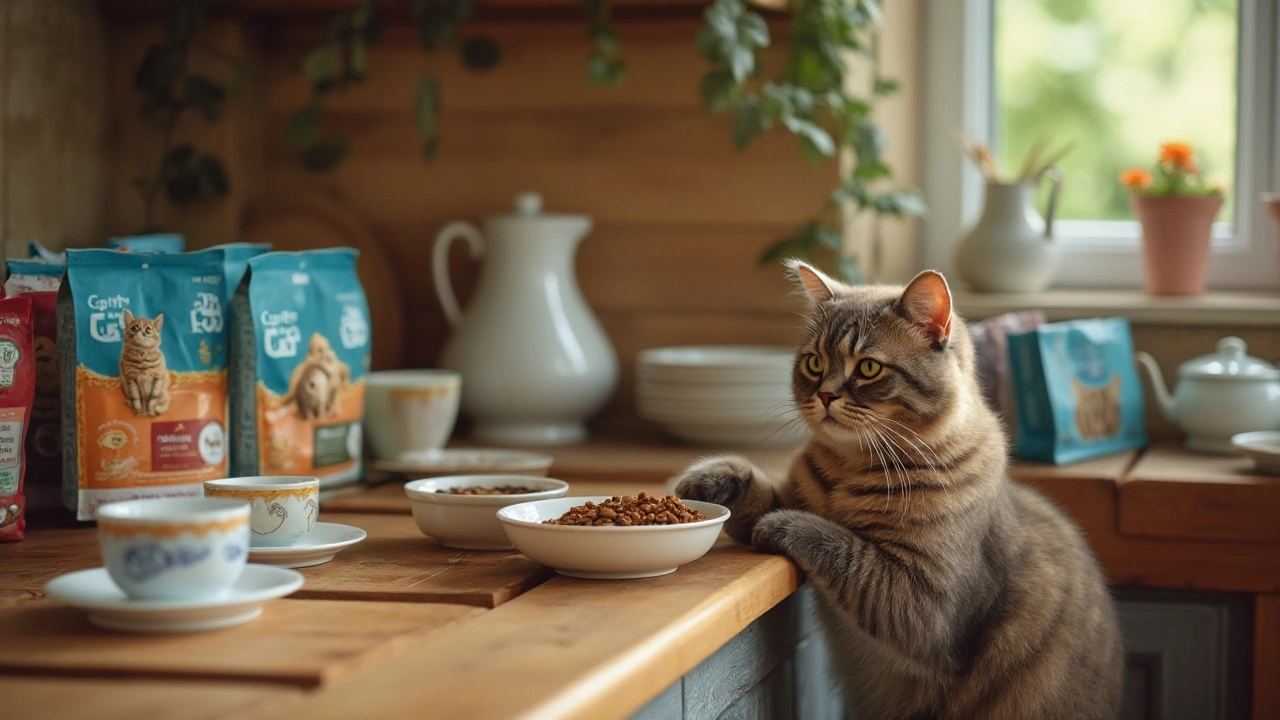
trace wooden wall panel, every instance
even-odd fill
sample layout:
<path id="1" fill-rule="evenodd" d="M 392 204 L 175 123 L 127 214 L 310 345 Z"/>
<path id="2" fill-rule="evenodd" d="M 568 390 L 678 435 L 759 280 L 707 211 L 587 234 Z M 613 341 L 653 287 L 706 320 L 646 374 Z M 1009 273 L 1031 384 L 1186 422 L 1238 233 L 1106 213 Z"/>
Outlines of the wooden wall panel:
<path id="1" fill-rule="evenodd" d="M 618 350 L 624 378 L 608 415 L 630 416 L 634 356 L 639 350 L 656 345 L 718 342 L 793 343 L 800 325 L 782 269 L 757 267 L 760 250 L 816 213 L 836 179 L 836 164 L 807 165 L 789 134 L 778 133 L 762 138 L 744 153 L 732 149 L 727 118 L 703 114 L 696 85 L 706 66 L 693 49 L 698 18 L 621 19 L 617 26 L 630 69 L 621 89 L 591 88 L 585 82 L 584 60 L 589 48 L 577 19 L 479 24 L 474 32 L 493 36 L 503 46 L 503 63 L 488 74 L 465 70 L 451 52 L 427 58 L 408 29 L 393 26 L 370 56 L 368 81 L 328 103 L 327 124 L 350 137 L 351 154 L 335 172 L 319 176 L 304 171 L 282 142 L 290 114 L 309 100 L 309 88 L 293 69 L 317 30 L 313 27 L 266 28 L 265 68 L 271 83 L 265 102 L 266 189 L 276 193 L 323 187 L 336 191 L 385 235 L 408 294 L 409 365 L 434 364 L 447 333 L 429 276 L 431 244 L 439 227 L 453 219 L 481 220 L 487 214 L 507 211 L 514 193 L 531 189 L 543 193 L 547 209 L 592 215 L 596 227 L 580 248 L 577 262 L 580 284 Z M 409 111 L 418 76 L 430 67 L 442 83 L 441 153 L 434 164 L 424 163 Z M 479 266 L 456 247 L 451 258 L 456 286 L 465 306 Z"/>

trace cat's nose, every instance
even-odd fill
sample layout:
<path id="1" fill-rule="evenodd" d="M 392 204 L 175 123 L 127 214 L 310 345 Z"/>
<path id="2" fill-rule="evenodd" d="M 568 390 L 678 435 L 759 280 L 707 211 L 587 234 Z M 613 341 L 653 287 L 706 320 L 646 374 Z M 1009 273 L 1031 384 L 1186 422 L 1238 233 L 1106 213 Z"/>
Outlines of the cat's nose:
<path id="1" fill-rule="evenodd" d="M 823 404 L 824 408 L 829 407 L 832 401 L 837 397 L 836 393 L 822 391 L 818 393 L 818 395 Z"/>

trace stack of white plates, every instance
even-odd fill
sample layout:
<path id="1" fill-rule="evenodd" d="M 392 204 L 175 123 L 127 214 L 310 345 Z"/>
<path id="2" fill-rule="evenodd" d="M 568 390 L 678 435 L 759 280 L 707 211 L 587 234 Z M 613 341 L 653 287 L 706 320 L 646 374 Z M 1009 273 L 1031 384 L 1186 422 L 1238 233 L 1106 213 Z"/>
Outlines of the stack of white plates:
<path id="1" fill-rule="evenodd" d="M 639 353 L 637 367 L 637 395 L 639 412 L 642 418 L 656 422 L 675 437 L 697 444 L 769 447 L 795 444 L 807 437 L 807 432 L 795 409 L 791 391 L 791 381 L 794 350 L 785 347 L 724 345 L 653 348 Z"/>

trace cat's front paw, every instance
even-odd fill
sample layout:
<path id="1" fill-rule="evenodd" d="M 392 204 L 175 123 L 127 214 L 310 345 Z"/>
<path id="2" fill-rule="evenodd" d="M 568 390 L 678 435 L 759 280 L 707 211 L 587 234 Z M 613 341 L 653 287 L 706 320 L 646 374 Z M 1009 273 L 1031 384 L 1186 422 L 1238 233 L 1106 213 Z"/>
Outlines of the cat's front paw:
<path id="1" fill-rule="evenodd" d="M 678 479 L 675 488 L 676 495 L 684 499 L 714 503 L 728 507 L 732 510 L 734 504 L 744 496 L 751 485 L 755 472 L 754 466 L 748 461 L 740 456 L 726 455 L 701 460 L 688 468 Z"/>
<path id="2" fill-rule="evenodd" d="M 794 509 L 783 509 L 770 512 L 762 516 L 754 525 L 751 537 L 752 545 L 759 551 L 772 554 L 789 554 L 789 547 L 799 532 L 814 520 L 814 515 L 805 511 Z"/>

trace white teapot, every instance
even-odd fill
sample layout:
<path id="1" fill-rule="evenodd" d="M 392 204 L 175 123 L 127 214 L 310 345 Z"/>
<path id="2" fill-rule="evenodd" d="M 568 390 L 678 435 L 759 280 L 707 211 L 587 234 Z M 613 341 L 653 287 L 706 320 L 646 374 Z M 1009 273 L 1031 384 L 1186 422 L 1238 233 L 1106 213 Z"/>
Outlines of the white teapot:
<path id="1" fill-rule="evenodd" d="M 1164 416 L 1187 433 L 1186 447 L 1193 451 L 1213 453 L 1236 453 L 1230 442 L 1232 435 L 1243 432 L 1280 429 L 1280 369 L 1262 360 L 1246 355 L 1246 343 L 1238 337 L 1225 337 L 1218 342 L 1214 353 L 1190 360 L 1179 366 L 1177 387 L 1172 395 L 1166 387 L 1159 366 L 1149 354 L 1140 351 L 1134 356 L 1148 370 L 1159 406 Z"/>
<path id="2" fill-rule="evenodd" d="M 473 434 L 482 440 L 513 444 L 560 444 L 578 442 L 586 437 L 585 419 L 603 406 L 616 388 L 618 371 L 614 348 L 581 294 L 574 272 L 575 249 L 592 227 L 587 216 L 542 213 L 542 197 L 528 191 L 515 197 L 513 213 L 487 217 L 484 233 L 468 222 L 453 222 L 442 229 L 435 241 L 432 270 L 437 293 L 452 330 L 440 366 L 461 372 L 461 409 L 474 420 Z M 465 313 L 459 308 L 448 277 L 448 252 L 451 241 L 464 238 L 474 256 L 484 255 L 484 267 L 473 299 Z"/>

